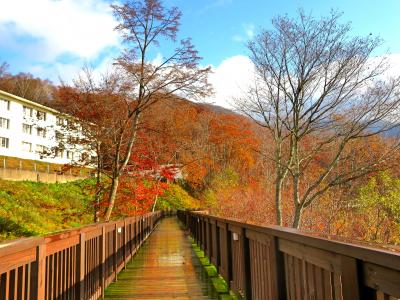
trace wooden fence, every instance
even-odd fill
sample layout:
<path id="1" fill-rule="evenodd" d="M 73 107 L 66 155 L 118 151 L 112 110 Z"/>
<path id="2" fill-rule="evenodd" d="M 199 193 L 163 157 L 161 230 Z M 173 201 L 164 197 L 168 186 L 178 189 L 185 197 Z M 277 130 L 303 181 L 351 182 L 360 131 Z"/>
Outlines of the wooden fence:
<path id="1" fill-rule="evenodd" d="M 200 213 L 179 211 L 178 218 L 185 224 L 196 241 L 229 284 L 231 289 L 246 299 L 264 300 L 269 299 L 300 299 L 387 300 L 392 300 L 400 298 L 400 257 L 398 253 L 310 236 L 297 230 L 276 226 L 263 227 L 237 222 Z"/>
<path id="2" fill-rule="evenodd" d="M 102 296 L 106 287 L 113 281 L 117 279 L 117 275 L 150 234 L 162 216 L 162 212 L 155 212 L 136 217 L 132 217 L 121 221 L 102 223 L 43 237 L 22 239 L 0 244 L 0 300 L 17 299 L 25 300 L 32 299 L 42 300 L 59 299 L 97 299 Z"/>

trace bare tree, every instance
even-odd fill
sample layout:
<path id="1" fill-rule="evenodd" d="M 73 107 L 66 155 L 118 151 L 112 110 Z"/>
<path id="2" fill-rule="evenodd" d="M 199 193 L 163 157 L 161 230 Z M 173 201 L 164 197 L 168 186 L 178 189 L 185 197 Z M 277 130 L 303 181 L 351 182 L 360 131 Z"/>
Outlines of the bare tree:
<path id="1" fill-rule="evenodd" d="M 281 198 L 283 182 L 290 176 L 293 196 L 293 215 L 291 223 L 292 227 L 299 227 L 303 211 L 331 188 L 353 180 L 376 170 L 389 158 L 392 151 L 398 147 L 398 143 L 394 142 L 380 155 L 361 162 L 351 150 L 358 141 L 385 132 L 398 124 L 399 92 L 399 78 L 384 79 L 384 75 L 387 67 L 384 59 L 371 59 L 372 52 L 381 44 L 380 39 L 371 36 L 363 37 L 354 37 L 350 35 L 350 25 L 339 24 L 340 13 L 333 12 L 327 17 L 317 19 L 300 11 L 297 18 L 280 17 L 273 19 L 273 29 L 261 32 L 248 45 L 255 68 L 256 77 L 255 84 L 246 96 L 236 100 L 237 107 L 266 129 L 273 138 L 273 154 L 269 158 L 273 160 L 276 171 L 275 190 L 276 214 L 276 223 L 282 224 Z"/>
<path id="2" fill-rule="evenodd" d="M 51 81 L 47 80 L 43 80 L 35 77 L 29 73 L 20 73 L 13 75 L 7 72 L 8 64 L 4 63 L 0 65 L 0 89 L 15 95 L 37 102 L 43 104 L 51 106 L 53 97 L 53 93 L 55 88 Z"/>
<path id="3" fill-rule="evenodd" d="M 54 106 L 62 112 L 67 114 L 57 125 L 52 131 L 60 134 L 62 138 L 57 138 L 57 145 L 48 153 L 53 156 L 60 150 L 71 149 L 75 154 L 68 166 L 89 167 L 96 173 L 97 182 L 94 198 L 94 219 L 97 223 L 100 202 L 109 187 L 108 180 L 103 180 L 103 177 L 112 178 L 112 164 L 114 152 L 114 144 L 119 143 L 124 145 L 127 141 L 130 123 L 121 121 L 126 113 L 125 88 L 124 79 L 120 72 L 114 69 L 96 78 L 91 68 L 85 67 L 72 86 L 64 84 L 58 88 L 55 94 Z"/>
<path id="4" fill-rule="evenodd" d="M 130 159 L 133 146 L 136 140 L 140 122 L 141 114 L 155 103 L 173 94 L 180 94 L 190 97 L 204 96 L 210 93 L 210 88 L 207 82 L 207 78 L 210 68 L 199 68 L 199 63 L 201 59 L 188 38 L 177 43 L 176 37 L 179 29 L 181 13 L 177 8 L 166 9 L 159 0 L 125 1 L 122 5 L 112 5 L 115 16 L 120 23 L 115 29 L 121 33 L 123 40 L 127 46 L 123 54 L 116 63 L 125 73 L 125 82 L 130 89 L 125 98 L 126 104 L 126 113 L 121 119 L 121 123 L 130 124 L 127 144 L 116 141 L 113 159 L 111 185 L 108 201 L 108 207 L 105 218 L 109 220 L 113 209 L 120 177 L 123 173 Z M 170 47 L 175 48 L 172 53 L 153 60 L 155 51 L 162 44 L 166 46 L 162 51 L 167 51 Z"/>
<path id="5" fill-rule="evenodd" d="M 0 65 L 0 79 L 7 75 L 9 75 L 7 69 L 8 71 L 9 66 L 8 63 L 4 62 L 3 61 Z"/>

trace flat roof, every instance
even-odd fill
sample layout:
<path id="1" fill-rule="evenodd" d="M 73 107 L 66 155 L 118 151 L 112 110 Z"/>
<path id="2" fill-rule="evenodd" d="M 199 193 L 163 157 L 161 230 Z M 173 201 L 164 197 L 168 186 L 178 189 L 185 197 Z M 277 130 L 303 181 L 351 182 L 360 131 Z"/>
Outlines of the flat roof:
<path id="1" fill-rule="evenodd" d="M 0 90 L 0 98 L 5 98 L 5 100 L 10 100 L 22 103 L 32 107 L 39 108 L 42 110 L 56 114 L 61 115 L 66 115 L 57 110 L 49 107 L 30 100 L 23 98 L 7 92 Z"/>

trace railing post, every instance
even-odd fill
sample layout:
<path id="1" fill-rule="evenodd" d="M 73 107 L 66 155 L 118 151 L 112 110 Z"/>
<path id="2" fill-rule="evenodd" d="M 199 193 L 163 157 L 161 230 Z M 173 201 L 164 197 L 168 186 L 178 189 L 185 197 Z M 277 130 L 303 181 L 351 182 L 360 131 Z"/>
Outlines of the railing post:
<path id="1" fill-rule="evenodd" d="M 200 225 L 200 219 L 197 215 L 195 218 L 195 227 L 196 231 L 195 229 L 196 235 L 196 243 L 199 247 L 200 245 L 200 228 L 199 223 Z"/>
<path id="2" fill-rule="evenodd" d="M 140 219 L 140 244 L 141 245 L 144 239 L 143 236 L 144 238 L 144 219 L 142 216 Z"/>
<path id="3" fill-rule="evenodd" d="M 134 250 L 136 254 L 138 242 L 138 221 L 136 216 L 135 215 L 134 224 Z"/>
<path id="4" fill-rule="evenodd" d="M 271 236 L 270 252 L 270 256 L 272 277 L 271 288 L 272 286 L 272 293 L 278 300 L 282 300 L 286 299 L 286 293 L 285 270 L 285 265 L 284 258 L 282 253 L 279 249 L 279 240 L 276 236 Z"/>
<path id="5" fill-rule="evenodd" d="M 341 270 L 342 290 L 343 300 L 360 300 L 359 282 L 359 278 L 357 268 L 357 262 L 355 258 L 350 257 L 342 255 L 341 258 Z"/>
<path id="6" fill-rule="evenodd" d="M 251 284 L 252 277 L 251 279 L 250 260 L 251 260 L 250 255 L 250 250 L 249 241 L 247 237 L 246 236 L 245 228 L 241 228 L 241 245 L 243 245 L 243 255 L 241 259 L 244 273 L 244 289 L 245 299 L 252 299 L 251 290 Z"/>
<path id="7" fill-rule="evenodd" d="M 218 255 L 219 251 L 218 249 L 219 247 L 217 225 L 216 220 L 212 220 L 210 223 L 211 227 L 210 233 L 211 231 L 210 237 L 212 246 L 211 247 L 211 262 L 216 266 L 220 265 L 219 264 L 219 260 Z"/>
<path id="8" fill-rule="evenodd" d="M 102 232 L 100 244 L 101 247 L 100 252 L 100 266 L 101 286 L 101 297 L 104 298 L 105 284 L 105 279 L 106 275 L 105 271 L 105 267 L 106 257 L 105 259 L 106 251 L 106 233 L 105 226 L 102 226 Z"/>
<path id="9" fill-rule="evenodd" d="M 205 231 L 205 226 L 206 224 L 205 219 L 203 216 L 201 219 L 201 245 L 204 252 L 206 249 L 206 243 L 205 238 L 206 240 L 205 236 L 206 238 Z"/>
<path id="10" fill-rule="evenodd" d="M 117 223 L 114 224 L 113 241 L 113 256 L 114 274 L 114 282 L 118 281 L 117 280 L 117 259 L 118 243 L 117 238 L 118 240 L 118 227 Z"/>
<path id="11" fill-rule="evenodd" d="M 45 244 L 41 244 L 37 246 L 36 251 L 37 274 L 37 288 L 36 299 L 40 300 L 45 298 L 45 294 L 46 266 L 46 246 Z"/>
<path id="12" fill-rule="evenodd" d="M 221 222 L 220 231 L 222 230 L 223 240 L 220 239 L 220 273 L 225 280 L 230 284 L 231 276 L 229 268 L 231 267 L 231 244 L 229 232 L 228 228 L 228 224 L 224 222 Z M 218 227 L 218 223 L 217 221 L 217 225 Z"/>
<path id="13" fill-rule="evenodd" d="M 203 238 L 203 217 L 198 217 L 199 219 L 198 228 L 199 226 L 199 244 L 200 248 L 204 251 Z"/>
<path id="14" fill-rule="evenodd" d="M 211 236 L 210 231 L 211 233 L 210 226 L 211 226 L 210 221 L 207 217 L 206 219 L 205 228 L 205 236 L 206 253 L 210 260 L 211 260 L 212 255 L 210 254 L 212 253 Z"/>
<path id="15" fill-rule="evenodd" d="M 132 246 L 134 239 L 134 222 L 133 224 L 132 219 L 130 219 L 129 228 L 129 246 L 131 259 L 132 259 L 133 253 L 133 244 Z"/>
<path id="16" fill-rule="evenodd" d="M 126 254 L 127 250 L 126 252 L 127 244 L 127 223 L 125 218 L 124 223 L 124 234 L 123 251 L 123 261 L 124 267 L 122 268 L 126 269 L 126 262 L 127 256 Z"/>
<path id="17" fill-rule="evenodd" d="M 77 284 L 77 299 L 84 300 L 85 296 L 85 244 L 85 233 L 80 233 L 79 240 L 78 250 L 77 269 L 77 277 L 79 281 Z"/>

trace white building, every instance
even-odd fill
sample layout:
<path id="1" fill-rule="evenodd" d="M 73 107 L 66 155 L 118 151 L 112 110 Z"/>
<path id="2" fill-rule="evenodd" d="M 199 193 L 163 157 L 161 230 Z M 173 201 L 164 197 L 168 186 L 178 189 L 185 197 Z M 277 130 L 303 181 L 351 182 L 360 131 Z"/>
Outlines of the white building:
<path id="1" fill-rule="evenodd" d="M 65 126 L 61 126 L 68 120 L 61 113 L 56 110 L 23 98 L 8 93 L 0 90 L 0 155 L 25 159 L 41 161 L 58 164 L 67 164 L 80 159 L 81 151 L 70 145 L 66 145 L 64 150 L 55 150 L 60 143 L 60 139 L 66 139 Z M 46 151 L 50 155 L 43 155 Z"/>

